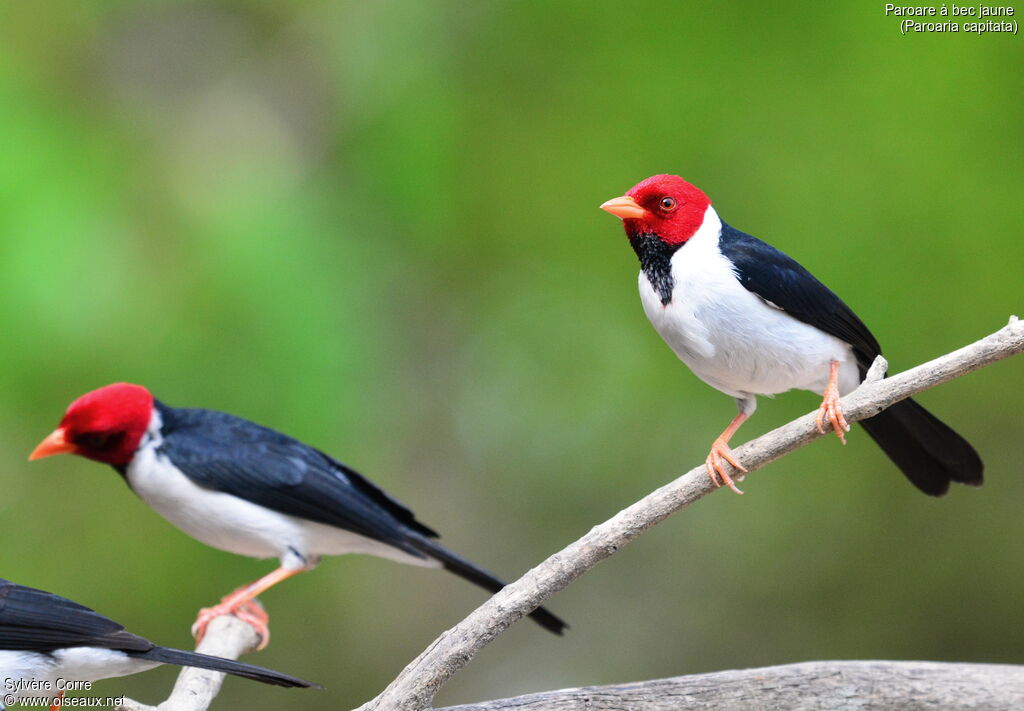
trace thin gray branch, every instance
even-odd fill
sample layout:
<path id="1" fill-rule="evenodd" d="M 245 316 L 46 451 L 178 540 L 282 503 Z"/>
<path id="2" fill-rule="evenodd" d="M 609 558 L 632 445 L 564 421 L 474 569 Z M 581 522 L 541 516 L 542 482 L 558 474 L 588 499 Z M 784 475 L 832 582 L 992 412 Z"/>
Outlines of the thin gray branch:
<path id="1" fill-rule="evenodd" d="M 220 690 L 225 674 L 220 672 L 192 667 L 183 667 L 170 696 L 162 703 L 155 707 L 128 700 L 118 707 L 118 711 L 206 711 Z M 199 653 L 232 659 L 255 650 L 261 639 L 253 627 L 232 615 L 223 615 L 213 619 L 208 626 L 206 634 L 195 650 Z"/>
<path id="2" fill-rule="evenodd" d="M 616 685 L 567 689 L 447 708 L 438 711 L 692 711 L 696 709 L 723 709 L 807 711 L 1018 711 L 1024 707 L 1024 666 L 989 664 L 957 664 L 932 662 L 854 661 L 820 661 L 752 669 L 728 671 Z"/>
<path id="3" fill-rule="evenodd" d="M 583 537 L 552 556 L 500 591 L 457 625 L 444 633 L 402 671 L 380 695 L 360 707 L 359 711 L 420 711 L 429 708 L 434 695 L 449 679 L 504 630 L 576 579 L 662 520 L 715 490 L 702 464 L 595 527 Z M 973 344 L 889 378 L 868 382 L 841 400 L 847 421 L 852 422 L 871 417 L 896 402 L 1013 355 L 1024 351 L 1024 323 L 1012 317 L 1007 326 Z M 822 436 L 816 429 L 812 412 L 734 450 L 751 472 Z"/>

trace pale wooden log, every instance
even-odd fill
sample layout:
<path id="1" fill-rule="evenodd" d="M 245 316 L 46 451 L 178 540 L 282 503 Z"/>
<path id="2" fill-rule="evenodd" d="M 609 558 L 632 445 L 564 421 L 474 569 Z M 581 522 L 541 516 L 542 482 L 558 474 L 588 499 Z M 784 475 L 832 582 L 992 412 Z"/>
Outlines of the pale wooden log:
<path id="1" fill-rule="evenodd" d="M 769 667 L 727 671 L 615 685 L 567 689 L 445 708 L 437 711 L 698 711 L 707 709 L 757 711 L 1019 711 L 1024 708 L 1024 666 L 988 664 L 962 664 L 909 661 L 819 661 Z"/>

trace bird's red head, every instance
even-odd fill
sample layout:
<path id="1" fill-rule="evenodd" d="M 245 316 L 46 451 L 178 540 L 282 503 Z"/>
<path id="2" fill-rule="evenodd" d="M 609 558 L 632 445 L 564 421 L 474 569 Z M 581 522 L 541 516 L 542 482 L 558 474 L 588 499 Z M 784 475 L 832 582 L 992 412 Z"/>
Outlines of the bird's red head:
<path id="1" fill-rule="evenodd" d="M 80 397 L 69 406 L 59 426 L 30 454 L 30 460 L 63 453 L 74 454 L 116 466 L 125 466 L 130 462 L 149 424 L 153 409 L 153 395 L 143 386 L 125 383 L 115 383 L 90 392 Z"/>
<path id="2" fill-rule="evenodd" d="M 622 219 L 625 230 L 631 238 L 641 233 L 652 233 L 669 245 L 681 245 L 691 238 L 702 225 L 705 213 L 711 202 L 702 191 L 678 176 L 661 174 L 653 176 L 637 184 L 623 196 L 605 202 L 601 208 Z"/>

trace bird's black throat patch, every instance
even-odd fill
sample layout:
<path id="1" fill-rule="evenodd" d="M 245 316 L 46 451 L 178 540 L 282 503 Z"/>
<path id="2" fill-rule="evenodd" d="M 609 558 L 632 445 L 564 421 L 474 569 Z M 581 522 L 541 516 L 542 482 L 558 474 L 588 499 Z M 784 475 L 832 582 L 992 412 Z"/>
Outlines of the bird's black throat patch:
<path id="1" fill-rule="evenodd" d="M 662 304 L 666 305 L 671 302 L 674 283 L 671 271 L 671 258 L 683 244 L 668 245 L 653 232 L 642 232 L 629 235 L 630 243 L 639 259 L 642 271 L 658 294 Z"/>

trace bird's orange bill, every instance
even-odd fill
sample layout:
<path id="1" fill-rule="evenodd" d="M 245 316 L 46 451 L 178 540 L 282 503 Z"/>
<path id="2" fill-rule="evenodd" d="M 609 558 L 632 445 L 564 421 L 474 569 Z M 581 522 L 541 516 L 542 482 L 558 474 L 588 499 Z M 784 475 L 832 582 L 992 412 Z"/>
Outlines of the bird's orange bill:
<path id="1" fill-rule="evenodd" d="M 66 440 L 66 431 L 62 428 L 58 428 L 45 438 L 33 451 L 29 456 L 29 460 L 31 461 L 54 455 L 66 453 L 72 453 L 76 450 L 74 444 Z"/>
<path id="2" fill-rule="evenodd" d="M 647 214 L 647 210 L 635 202 L 633 198 L 629 196 L 621 196 L 603 203 L 600 208 L 622 219 L 638 219 L 642 218 Z"/>

